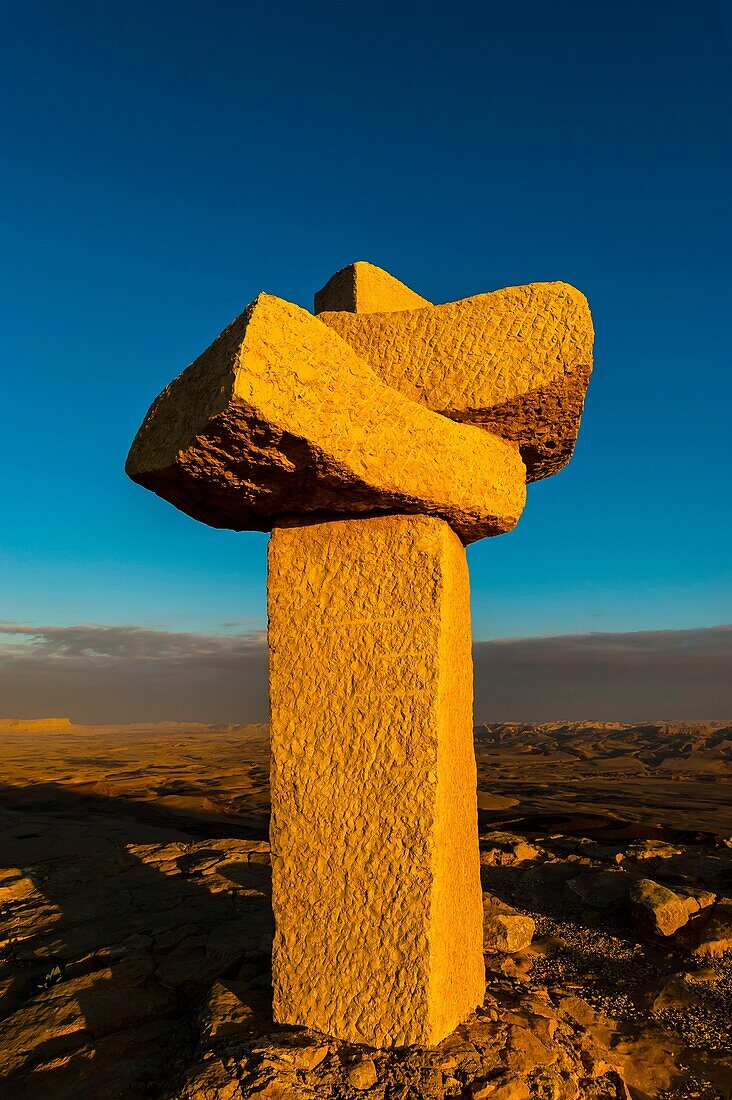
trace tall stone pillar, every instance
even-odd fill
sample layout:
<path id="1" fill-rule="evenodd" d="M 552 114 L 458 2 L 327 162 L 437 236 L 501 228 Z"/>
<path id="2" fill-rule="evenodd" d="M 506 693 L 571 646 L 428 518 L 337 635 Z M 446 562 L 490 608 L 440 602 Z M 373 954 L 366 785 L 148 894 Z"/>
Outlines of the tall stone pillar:
<path id="1" fill-rule="evenodd" d="M 315 297 L 316 314 L 263 292 L 154 400 L 132 444 L 125 468 L 132 478 L 194 518 L 216 528 L 271 531 L 268 581 L 272 752 L 272 835 L 275 936 L 273 965 L 275 1018 L 282 1023 L 306 1025 L 337 1037 L 382 1047 L 440 1042 L 484 998 L 468 588 L 464 545 L 513 530 L 525 504 L 527 482 L 551 475 L 566 465 L 574 448 L 592 361 L 593 326 L 585 296 L 566 283 L 531 283 L 435 306 L 375 265 L 360 261 L 336 273 Z"/>
<path id="2" fill-rule="evenodd" d="M 269 547 L 268 584 L 272 765 L 272 821 L 273 899 L 276 927 L 273 957 L 274 1015 L 279 1022 L 310 1027 L 348 1040 L 378 1046 L 437 1043 L 483 1000 L 482 915 L 472 723 L 472 672 L 468 574 L 464 546 L 445 521 L 423 516 L 394 515 L 274 528 Z"/>

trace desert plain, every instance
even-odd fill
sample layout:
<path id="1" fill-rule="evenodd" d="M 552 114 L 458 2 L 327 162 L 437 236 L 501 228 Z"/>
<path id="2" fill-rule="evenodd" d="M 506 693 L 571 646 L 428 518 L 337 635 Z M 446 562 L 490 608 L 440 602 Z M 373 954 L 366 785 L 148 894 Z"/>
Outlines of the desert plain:
<path id="1" fill-rule="evenodd" d="M 616 724 L 483 725 L 476 728 L 486 979 L 485 1001 L 469 1019 L 435 1049 L 370 1050 L 271 1022 L 268 727 L 161 724 L 83 728 L 63 719 L 0 722 L 0 1096 L 5 1100 L 85 1098 L 179 1100 L 328 1100 L 363 1097 L 373 1100 L 526 1100 L 533 1096 L 550 1100 L 722 1100 L 732 1095 L 732 802 L 730 795 L 731 727 L 722 723 L 622 725 Z"/>

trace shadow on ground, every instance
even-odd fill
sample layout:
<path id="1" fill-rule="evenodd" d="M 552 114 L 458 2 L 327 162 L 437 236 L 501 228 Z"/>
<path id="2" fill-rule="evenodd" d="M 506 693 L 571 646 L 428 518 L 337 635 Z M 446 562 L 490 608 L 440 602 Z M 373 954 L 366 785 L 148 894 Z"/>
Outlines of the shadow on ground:
<path id="1" fill-rule="evenodd" d="M 193 1026 L 199 1001 L 217 979 L 258 979 L 246 989 L 260 1029 L 271 1021 L 269 955 L 273 925 L 266 820 L 242 821 L 236 837 L 221 837 L 222 826 L 198 821 L 181 822 L 181 815 L 148 803 L 76 793 L 55 783 L 23 789 L 0 787 L 0 852 L 5 904 L 1 910 L 0 1014 L 6 1075 L 0 1085 L 1 1096 L 72 1097 L 84 1083 L 90 1096 L 162 1095 L 160 1090 L 180 1061 L 182 1041 Z M 129 1079 L 119 1079 L 122 1062 Z"/>

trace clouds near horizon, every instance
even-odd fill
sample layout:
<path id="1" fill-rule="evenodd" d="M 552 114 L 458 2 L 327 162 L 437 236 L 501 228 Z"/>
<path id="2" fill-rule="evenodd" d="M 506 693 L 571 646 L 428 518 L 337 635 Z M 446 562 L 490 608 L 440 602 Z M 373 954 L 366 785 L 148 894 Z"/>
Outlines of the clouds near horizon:
<path id="1" fill-rule="evenodd" d="M 165 720 L 213 722 L 259 722 L 267 720 L 267 670 L 266 637 L 262 631 L 224 635 L 159 630 L 133 625 L 98 625 L 50 626 L 0 622 L 0 717 L 64 716 L 81 723 L 98 724 Z M 615 720 L 619 721 L 727 719 L 732 716 L 732 625 L 700 629 L 582 634 L 475 642 L 475 721 Z"/>

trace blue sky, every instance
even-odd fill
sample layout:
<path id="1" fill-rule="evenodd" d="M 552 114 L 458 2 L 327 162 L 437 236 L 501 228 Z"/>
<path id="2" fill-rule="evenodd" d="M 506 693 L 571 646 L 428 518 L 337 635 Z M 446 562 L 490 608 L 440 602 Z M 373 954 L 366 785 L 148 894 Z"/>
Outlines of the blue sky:
<path id="1" fill-rule="evenodd" d="M 305 306 L 333 271 L 356 258 L 377 262 L 434 302 L 533 280 L 566 279 L 588 294 L 597 332 L 595 370 L 575 458 L 564 473 L 533 486 L 518 531 L 470 549 L 476 638 L 687 628 L 732 622 L 728 469 L 730 384 L 730 7 L 723 3 L 380 3 L 41 3 L 6 5 L 0 57 L 2 166 L 0 170 L 4 445 L 0 454 L 0 620 L 63 625 L 87 622 L 206 632 L 256 630 L 264 624 L 265 535 L 210 531 L 129 482 L 122 471 L 128 446 L 151 399 L 263 288 Z"/>

